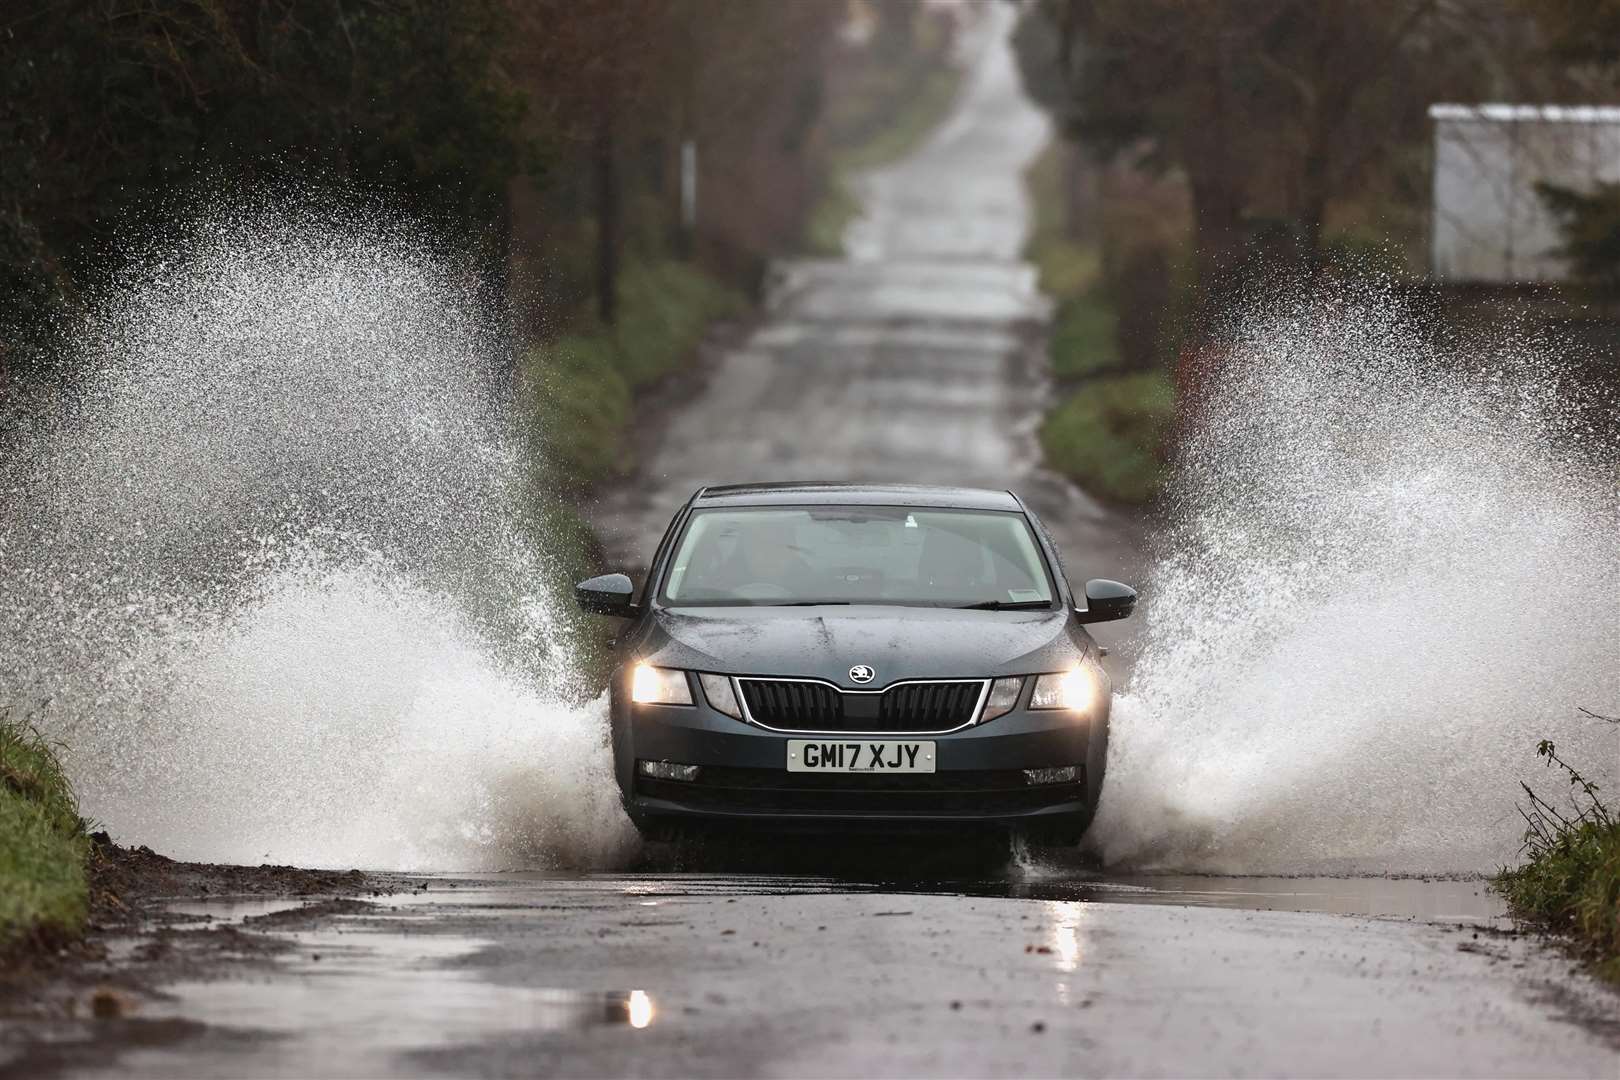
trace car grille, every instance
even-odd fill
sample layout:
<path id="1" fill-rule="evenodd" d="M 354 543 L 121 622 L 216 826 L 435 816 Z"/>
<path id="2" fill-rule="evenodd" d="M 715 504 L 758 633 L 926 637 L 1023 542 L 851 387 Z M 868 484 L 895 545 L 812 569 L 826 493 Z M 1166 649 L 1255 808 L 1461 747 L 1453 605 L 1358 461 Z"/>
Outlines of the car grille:
<path id="1" fill-rule="evenodd" d="M 879 697 L 879 718 L 883 725 L 880 730 L 942 730 L 956 727 L 971 721 L 984 686 L 982 682 L 908 683 L 888 689 Z"/>
<path id="2" fill-rule="evenodd" d="M 821 682 L 754 679 L 738 679 L 750 718 L 765 726 L 781 730 L 835 732 L 923 732 L 952 730 L 972 722 L 985 684 L 980 680 L 961 682 L 920 682 L 900 684 L 879 693 L 847 693 Z"/>

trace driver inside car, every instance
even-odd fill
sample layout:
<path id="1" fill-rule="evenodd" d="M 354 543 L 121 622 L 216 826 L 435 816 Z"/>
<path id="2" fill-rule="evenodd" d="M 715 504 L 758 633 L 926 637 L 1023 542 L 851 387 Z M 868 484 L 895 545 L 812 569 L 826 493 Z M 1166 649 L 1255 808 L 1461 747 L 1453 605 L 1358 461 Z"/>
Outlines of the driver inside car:
<path id="1" fill-rule="evenodd" d="M 691 588 L 716 597 L 734 596 L 740 599 L 774 599 L 787 596 L 806 597 L 820 595 L 821 578 L 799 551 L 796 541 L 796 531 L 790 521 L 779 519 L 763 520 L 744 529 L 733 529 L 716 537 L 719 543 L 709 546 L 709 557 L 696 559 L 685 575 Z"/>

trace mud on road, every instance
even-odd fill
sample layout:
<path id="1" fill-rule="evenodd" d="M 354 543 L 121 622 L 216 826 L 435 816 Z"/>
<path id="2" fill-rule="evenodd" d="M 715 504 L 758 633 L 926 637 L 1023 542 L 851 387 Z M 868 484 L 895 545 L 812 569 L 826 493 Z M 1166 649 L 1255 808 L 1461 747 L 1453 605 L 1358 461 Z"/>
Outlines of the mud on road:
<path id="1" fill-rule="evenodd" d="M 231 920 L 217 921 L 213 906 L 223 901 L 252 927 L 267 928 L 275 913 L 304 908 L 309 916 L 342 913 L 365 898 L 387 897 L 426 886 L 425 878 L 391 873 L 322 870 L 267 864 L 252 866 L 189 862 L 171 859 L 144 847 L 122 847 L 100 831 L 91 836 L 88 930 L 83 939 L 66 944 L 48 940 L 23 942 L 5 953 L 0 971 L 0 1012 L 13 1020 L 73 1015 L 84 996 L 91 1012 L 119 1014 L 136 994 L 147 993 L 185 973 L 216 967 L 224 955 L 270 956 L 282 947 L 274 939 L 241 934 Z"/>

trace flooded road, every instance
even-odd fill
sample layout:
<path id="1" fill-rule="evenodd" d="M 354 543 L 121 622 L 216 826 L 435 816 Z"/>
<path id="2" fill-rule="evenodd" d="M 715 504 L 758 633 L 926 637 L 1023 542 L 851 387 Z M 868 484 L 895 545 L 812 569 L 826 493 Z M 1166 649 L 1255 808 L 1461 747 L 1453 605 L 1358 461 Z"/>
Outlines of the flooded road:
<path id="1" fill-rule="evenodd" d="M 816 861 L 785 850 L 776 871 L 436 877 L 402 893 L 305 907 L 291 900 L 184 899 L 167 909 L 176 922 L 110 945 L 109 962 L 151 965 L 151 983 L 104 1007 L 89 989 L 64 989 L 48 1022 L 0 1027 L 0 1072 L 8 1075 L 233 1076 L 517 1075 L 780 1076 L 1203 1075 L 1616 1076 L 1620 1066 L 1614 999 L 1545 945 L 1514 933 L 1479 880 L 1101 875 L 1080 862 L 1017 862 L 981 876 L 897 880 L 865 873 L 809 874 Z M 1036 505 L 1058 536 L 1072 577 L 1141 577 L 1141 527 L 1040 468 L 1033 435 L 1048 396 L 1039 355 L 1048 307 L 1019 251 L 1028 214 L 1019 173 L 1048 137 L 1046 118 L 1023 96 L 1004 36 L 1012 8 L 998 3 L 966 50 L 971 70 L 954 116 L 913 156 L 857 184 L 868 211 L 847 236 L 847 259 L 791 261 L 779 270 L 769 313 L 743 340 L 714 357 L 699 389 L 658 421 L 644 448 L 642 473 L 593 512 L 618 565 L 643 566 L 670 514 L 699 485 L 765 479 L 897 480 L 1013 487 Z M 907 855 L 861 837 L 864 859 L 908 866 Z M 1104 643 L 1128 646 L 1129 623 L 1100 628 Z"/>
<path id="2" fill-rule="evenodd" d="M 16 1075 L 229 1076 L 521 1075 L 616 1076 L 1424 1075 L 1613 1076 L 1616 1058 L 1608 992 L 1569 979 L 1564 959 L 1505 931 L 1478 883 L 1394 883 L 1395 889 L 1310 879 L 858 883 L 817 877 L 697 875 L 512 876 L 434 880 L 403 895 L 300 911 L 216 901 L 186 908 L 226 926 L 181 934 L 244 933 L 282 943 L 273 958 L 177 978 L 118 1017 L 57 1022 L 51 1039 L 21 1048 L 0 1068 Z M 1322 915 L 1378 905 L 1378 892 L 1404 915 Z"/>

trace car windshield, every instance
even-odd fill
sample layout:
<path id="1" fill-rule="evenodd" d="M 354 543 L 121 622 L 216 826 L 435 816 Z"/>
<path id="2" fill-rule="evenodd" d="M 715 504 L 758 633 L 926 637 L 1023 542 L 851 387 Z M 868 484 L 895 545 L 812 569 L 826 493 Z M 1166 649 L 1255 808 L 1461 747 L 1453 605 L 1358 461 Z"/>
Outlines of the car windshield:
<path id="1" fill-rule="evenodd" d="M 1021 513 L 884 506 L 816 506 L 787 508 L 714 509 L 693 511 L 665 577 L 661 601 L 670 606 L 866 604 L 1004 608 L 1049 607 L 1054 599 L 1050 578 L 1027 519 Z"/>

